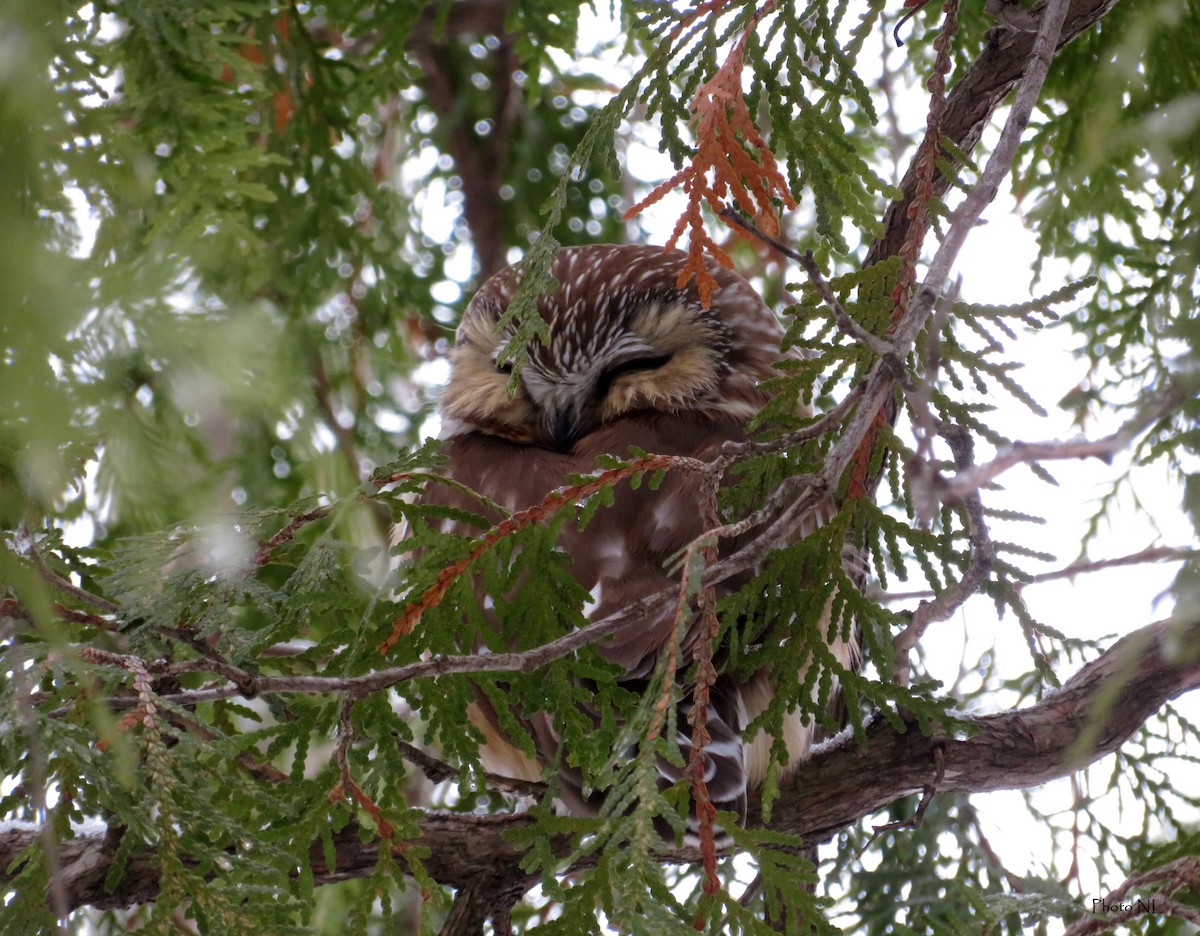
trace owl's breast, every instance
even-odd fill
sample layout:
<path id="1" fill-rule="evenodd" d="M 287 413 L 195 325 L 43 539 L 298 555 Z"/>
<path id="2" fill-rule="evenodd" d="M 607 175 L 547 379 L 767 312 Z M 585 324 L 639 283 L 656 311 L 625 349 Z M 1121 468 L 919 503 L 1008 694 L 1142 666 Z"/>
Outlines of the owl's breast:
<path id="1" fill-rule="evenodd" d="M 621 482 L 613 490 L 613 504 L 596 512 L 582 531 L 574 521 L 562 524 L 556 544 L 571 557 L 573 576 L 590 595 L 582 611 L 589 620 L 602 620 L 677 584 L 677 573 L 668 569 L 668 561 L 704 530 L 700 504 L 700 478 L 693 473 L 667 472 L 658 488 Z M 629 456 L 631 447 L 652 453 L 707 459 L 716 455 L 724 441 L 744 439 L 744 426 L 738 420 L 693 413 L 635 415 L 617 420 L 582 438 L 568 453 L 513 442 L 481 433 L 461 434 L 447 443 L 452 478 L 514 513 L 542 503 L 548 494 L 570 483 L 570 476 L 595 472 L 600 455 Z M 656 651 L 673 629 L 674 603 L 666 600 L 647 614 L 633 633 L 599 647 L 601 653 L 638 675 L 651 665 Z M 452 489 L 442 488 L 433 495 L 440 502 L 480 513 L 479 503 Z"/>

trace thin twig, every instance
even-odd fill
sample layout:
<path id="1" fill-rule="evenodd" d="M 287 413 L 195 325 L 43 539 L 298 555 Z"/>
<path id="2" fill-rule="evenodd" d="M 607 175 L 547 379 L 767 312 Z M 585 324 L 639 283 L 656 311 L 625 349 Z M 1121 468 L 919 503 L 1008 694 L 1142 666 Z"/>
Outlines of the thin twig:
<path id="1" fill-rule="evenodd" d="M 1016 442 L 1000 450 L 991 461 L 958 473 L 951 479 L 942 478 L 928 466 L 914 465 L 922 482 L 929 484 L 939 499 L 946 503 L 956 503 L 982 488 L 1006 470 L 1018 464 L 1051 460 L 1079 459 L 1093 457 L 1109 462 L 1115 454 L 1124 449 L 1140 434 L 1179 406 L 1186 398 L 1183 389 L 1175 384 L 1136 413 L 1112 434 L 1095 440 L 1082 439 L 1061 441 Z"/>
<path id="2" fill-rule="evenodd" d="M 178 663 L 168 664 L 162 675 L 173 675 L 184 672 L 212 672 L 229 680 L 239 687 L 240 693 L 245 699 L 254 698 L 254 675 L 227 660 L 205 640 L 200 638 L 188 626 L 171 630 L 163 628 L 158 629 L 167 639 L 180 640 L 199 654 L 199 658 Z"/>
<path id="3" fill-rule="evenodd" d="M 333 508 L 329 506 L 321 506 L 292 518 L 287 524 L 271 537 L 261 542 L 255 554 L 254 565 L 259 566 L 266 564 L 271 554 L 275 549 L 294 538 L 297 532 L 309 523 L 327 516 Z"/>
<path id="4" fill-rule="evenodd" d="M 57 601 L 51 603 L 51 609 L 56 616 L 63 621 L 97 627 L 106 631 L 115 632 L 119 631 L 119 625 L 113 618 L 69 607 Z M 2 598 L 0 602 L 0 617 L 22 620 L 29 622 L 33 620 L 32 613 L 15 598 Z"/>
<path id="5" fill-rule="evenodd" d="M 367 813 L 371 818 L 379 837 L 390 842 L 396 837 L 394 827 L 384 815 L 382 809 L 358 786 L 351 773 L 349 761 L 349 751 L 353 744 L 354 736 L 352 721 L 352 710 L 357 698 L 348 693 L 343 696 L 339 710 L 338 737 L 334 758 L 339 770 L 339 781 L 329 793 L 330 801 L 337 802 L 348 796 L 353 804 Z M 394 845 L 398 849 L 403 850 L 403 845 Z"/>
<path id="6" fill-rule="evenodd" d="M 772 493 L 762 508 L 736 522 L 718 526 L 699 535 L 695 541 L 711 538 L 730 538 L 740 536 L 778 514 L 785 508 L 794 503 L 793 498 L 802 491 L 806 501 L 815 501 L 817 495 L 826 491 L 826 483 L 822 475 L 804 474 L 787 478 Z"/>
<path id="7" fill-rule="evenodd" d="M 50 584 L 69 595 L 104 612 L 115 614 L 120 610 L 119 606 L 109 600 L 93 594 L 75 585 L 49 568 L 36 547 L 33 536 L 27 531 L 22 531 L 17 540 L 17 552 L 31 560 L 41 577 Z"/>
<path id="8" fill-rule="evenodd" d="M 792 448 L 801 443 L 818 437 L 840 426 L 862 397 L 865 384 L 859 383 L 836 405 L 810 424 L 774 439 L 765 441 L 727 442 L 723 444 L 719 461 L 725 461 L 723 468 L 735 462 L 762 455 L 780 453 Z"/>
<path id="9" fill-rule="evenodd" d="M 931 463 L 933 442 L 937 434 L 938 419 L 935 417 L 931 403 L 934 389 L 937 385 L 941 367 L 940 336 L 949 318 L 961 287 L 962 279 L 958 277 L 952 289 L 936 304 L 932 321 L 927 329 L 923 359 L 923 379 L 913 387 L 907 398 L 912 411 L 913 430 L 917 441 L 915 457 L 925 463 Z"/>
<path id="10" fill-rule="evenodd" d="M 872 834 L 855 855 L 856 862 L 864 854 L 879 837 L 889 832 L 905 829 L 915 830 L 921 826 L 929 805 L 944 781 L 946 752 L 943 744 L 939 744 L 931 750 L 935 766 L 935 778 L 923 788 L 922 797 L 913 816 L 907 819 L 890 822 L 873 828 Z"/>
<path id="11" fill-rule="evenodd" d="M 812 252 L 808 251 L 800 257 L 800 262 L 825 302 L 834 313 L 838 327 L 851 338 L 869 349 L 879 357 L 895 357 L 895 350 L 891 343 L 864 328 L 849 315 L 839 301 L 817 266 Z"/>
<path id="12" fill-rule="evenodd" d="M 743 212 L 733 205 L 727 205 L 718 212 L 718 216 L 741 228 L 757 239 L 767 244 L 783 255 L 798 262 L 803 262 L 801 253 L 778 239 L 760 230 Z"/>
<path id="13" fill-rule="evenodd" d="M 334 757 L 339 769 L 342 784 L 347 787 L 352 785 L 349 766 L 349 750 L 353 742 L 352 712 L 355 699 L 348 694 L 343 697 L 339 710 L 337 742 Z"/>
<path id="14" fill-rule="evenodd" d="M 968 598 L 977 593 L 989 576 L 994 562 L 995 548 L 990 538 L 981 501 L 977 491 L 964 500 L 970 549 L 968 567 L 958 581 L 932 600 L 922 602 L 912 614 L 908 624 L 893 640 L 894 655 L 893 682 L 907 687 L 911 673 L 910 653 L 931 623 L 947 620 Z M 939 427 L 939 434 L 949 443 L 957 468 L 967 470 L 972 463 L 973 441 L 969 432 L 961 426 L 945 424 Z"/>
<path id="15" fill-rule="evenodd" d="M 751 881 L 747 886 L 739 898 L 740 905 L 744 907 L 748 907 L 762 890 L 766 880 L 760 871 Z"/>
<path id="16" fill-rule="evenodd" d="M 1184 561 L 1200 557 L 1200 550 L 1193 548 L 1165 547 L 1148 547 L 1138 552 L 1129 555 L 1094 561 L 1077 561 L 1062 569 L 1036 575 L 1026 582 L 1014 583 L 1018 591 L 1028 585 L 1066 578 L 1073 578 L 1077 575 L 1101 571 L 1106 569 L 1158 561 Z"/>
<path id="17" fill-rule="evenodd" d="M 903 46 L 904 42 L 899 35 L 899 31 L 901 27 L 927 4 L 930 0 L 918 0 L 907 8 L 896 23 L 892 32 L 893 38 L 897 46 Z"/>
<path id="18" fill-rule="evenodd" d="M 720 583 L 759 564 L 770 552 L 793 541 L 797 530 L 806 526 L 805 517 L 813 515 L 823 501 L 830 499 L 827 479 L 830 473 L 828 468 L 820 475 L 795 476 L 780 486 L 788 489 L 782 493 L 776 491 L 769 500 L 772 510 L 782 506 L 775 518 L 744 545 L 715 564 L 704 572 L 702 584 L 706 587 Z M 750 518 L 713 531 L 713 535 L 732 536 L 751 528 L 752 522 L 762 522 L 771 512 L 764 508 Z M 802 492 L 795 500 L 788 502 L 793 493 L 802 488 Z"/>
<path id="19" fill-rule="evenodd" d="M 288 782 L 288 775 L 271 764 L 257 759 L 246 750 L 235 755 L 233 759 L 250 773 L 262 780 L 275 784 Z M 165 715 L 168 721 L 206 741 L 220 741 L 222 736 L 199 722 L 185 717 L 177 712 L 168 710 Z M 163 701 L 160 695 L 159 702 Z"/>
<path id="20" fill-rule="evenodd" d="M 393 734 L 394 740 L 403 757 L 418 767 L 426 778 L 435 783 L 454 782 L 460 778 L 460 772 L 458 768 L 429 754 L 411 743 Z M 502 776 L 488 772 L 484 774 L 488 789 L 506 793 L 539 798 L 548 790 L 545 784 Z"/>
<path id="21" fill-rule="evenodd" d="M 1200 557 L 1200 550 L 1188 547 L 1150 546 L 1131 554 L 1093 561 L 1078 560 L 1062 568 L 1032 576 L 1028 580 L 1012 583 L 1018 591 L 1031 585 L 1062 579 L 1073 579 L 1079 575 L 1102 571 L 1112 568 L 1162 561 L 1183 561 Z M 885 602 L 931 598 L 936 594 L 929 590 L 905 592 L 888 592 L 880 595 L 879 600 Z"/>
<path id="22" fill-rule="evenodd" d="M 762 231 L 740 211 L 732 206 L 727 206 L 719 212 L 720 217 L 732 222 L 754 237 L 766 243 L 801 265 L 826 304 L 834 314 L 836 323 L 843 332 L 881 357 L 895 354 L 891 344 L 863 327 L 846 312 L 817 266 L 812 251 L 801 253 Z"/>
<path id="23" fill-rule="evenodd" d="M 434 783 L 448 782 L 457 780 L 460 774 L 459 770 L 453 766 L 427 753 L 417 746 L 399 737 L 393 731 L 393 740 L 402 756 L 419 768 L 424 776 Z"/>

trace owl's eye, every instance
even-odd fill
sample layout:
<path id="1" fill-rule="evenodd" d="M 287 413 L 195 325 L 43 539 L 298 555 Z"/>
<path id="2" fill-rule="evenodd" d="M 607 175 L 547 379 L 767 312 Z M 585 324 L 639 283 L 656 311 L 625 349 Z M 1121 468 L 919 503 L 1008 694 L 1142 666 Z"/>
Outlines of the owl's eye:
<path id="1" fill-rule="evenodd" d="M 671 355 L 662 355 L 658 356 L 637 358 L 625 361 L 603 372 L 597 382 L 596 392 L 597 398 L 606 396 L 613 383 L 617 378 L 626 374 L 642 371 L 655 370 L 663 366 L 671 359 Z"/>

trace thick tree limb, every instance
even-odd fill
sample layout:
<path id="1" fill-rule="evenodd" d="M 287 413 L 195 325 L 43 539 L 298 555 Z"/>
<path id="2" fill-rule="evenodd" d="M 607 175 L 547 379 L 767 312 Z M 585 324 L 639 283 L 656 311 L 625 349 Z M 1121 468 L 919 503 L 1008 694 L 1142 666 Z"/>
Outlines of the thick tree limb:
<path id="1" fill-rule="evenodd" d="M 773 811 L 771 827 L 818 841 L 897 800 L 922 790 L 935 777 L 935 748 L 942 751 L 944 772 L 939 791 L 966 793 L 1031 787 L 1071 773 L 1118 749 L 1163 704 L 1200 685 L 1200 621 L 1184 623 L 1167 620 L 1129 634 L 1034 707 L 975 718 L 971 737 L 957 737 L 939 728 L 926 737 L 914 728 L 901 733 L 879 718 L 868 728 L 866 744 L 859 748 L 851 738 L 821 750 L 786 783 Z M 479 816 L 432 812 L 422 820 L 420 837 L 410 844 L 430 849 L 423 866 L 435 880 L 457 889 L 467 887 L 491 901 L 520 893 L 538 878 L 519 869 L 520 853 L 504 834 L 533 822 L 524 815 Z M 139 852 L 130 858 L 125 876 L 110 894 L 102 885 L 118 843 L 114 836 L 78 837 L 59 844 L 63 883 L 69 906 L 118 907 L 154 899 L 158 875 L 151 855 Z M 336 836 L 337 870 L 326 868 L 321 843 L 314 843 L 310 855 L 317 884 L 370 875 L 376 864 L 379 840 L 363 842 L 359 829 L 350 826 Z M 0 870 L 7 868 L 18 852 L 38 841 L 38 829 L 16 828 L 0 832 Z M 699 853 L 683 851 L 664 856 L 664 860 L 692 862 Z"/>
<path id="2" fill-rule="evenodd" d="M 823 840 L 856 819 L 922 790 L 935 774 L 933 749 L 943 747 L 946 762 L 940 791 L 966 793 L 1029 788 L 1069 774 L 1116 750 L 1165 703 L 1200 686 L 1200 621 L 1184 623 L 1166 619 L 1128 634 L 1035 706 L 973 719 L 977 731 L 969 738 L 957 738 L 940 729 L 925 737 L 914 729 L 902 735 L 880 720 L 868 728 L 868 743 L 860 749 L 850 739 L 812 759 L 784 787 L 783 797 L 774 810 L 772 828 Z"/>
<path id="3" fill-rule="evenodd" d="M 994 39 L 955 85 L 948 96 L 941 124 L 941 134 L 968 154 L 976 145 L 994 113 L 1022 76 L 1034 42 L 1033 34 L 999 30 L 990 34 Z M 884 232 L 871 247 L 864 265 L 871 265 L 898 253 L 908 225 L 907 213 L 917 187 L 917 166 L 911 163 L 900 185 L 904 197 L 893 202 L 886 213 Z M 1116 5 L 1117 0 L 1073 0 L 1058 38 L 1057 48 L 1062 48 L 1094 25 Z M 934 177 L 934 191 L 939 197 L 948 189 L 949 181 L 940 172 Z"/>

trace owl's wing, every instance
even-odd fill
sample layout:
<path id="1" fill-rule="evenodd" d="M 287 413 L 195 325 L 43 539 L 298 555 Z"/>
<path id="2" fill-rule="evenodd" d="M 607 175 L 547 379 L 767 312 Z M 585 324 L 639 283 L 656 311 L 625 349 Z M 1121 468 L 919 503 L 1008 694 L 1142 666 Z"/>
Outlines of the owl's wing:
<path id="1" fill-rule="evenodd" d="M 670 471 L 657 489 L 620 483 L 614 491 L 614 504 L 597 512 L 583 531 L 570 521 L 563 525 L 556 545 L 572 557 L 572 574 L 589 594 L 582 613 L 592 623 L 620 613 L 641 600 L 679 588 L 678 573 L 668 569 L 668 561 L 702 531 L 698 477 Z M 737 422 L 692 416 L 651 415 L 623 421 L 596 433 L 571 456 L 473 433 L 447 442 L 451 478 L 514 512 L 542 503 L 546 495 L 568 483 L 568 476 L 594 471 L 598 455 L 634 447 L 658 453 L 710 458 L 724 441 L 742 436 Z M 553 718 L 545 712 L 515 713 L 534 741 L 537 757 L 534 762 L 504 734 L 492 703 L 481 695 L 470 716 L 486 739 L 479 756 L 488 771 L 520 779 L 537 779 L 542 768 L 557 765 L 563 802 L 574 812 L 594 815 L 603 800 L 603 792 L 585 795 L 582 774 L 564 762 Z M 747 791 L 742 735 L 747 719 L 737 683 L 722 675 L 712 689 L 706 724 L 711 739 L 705 750 L 705 777 L 714 806 L 745 817 Z M 647 685 L 667 644 L 676 639 L 676 608 L 673 598 L 654 604 L 627 628 L 595 646 L 601 656 L 620 667 L 625 687 L 636 693 Z M 450 486 L 434 485 L 425 490 L 424 501 L 486 514 L 478 502 Z M 683 686 L 676 716 L 676 736 L 685 764 L 691 756 L 691 689 Z M 687 621 L 677 652 L 680 677 L 688 670 L 696 637 L 695 621 Z M 662 758 L 658 766 L 663 787 L 681 780 L 682 769 Z M 479 531 L 451 520 L 443 521 L 443 532 L 477 536 Z M 485 610 L 499 598 L 480 598 Z"/>
<path id="2" fill-rule="evenodd" d="M 570 521 L 562 526 L 556 545 L 572 557 L 572 574 L 589 595 L 582 610 L 589 622 L 605 620 L 652 596 L 677 593 L 679 576 L 667 567 L 670 559 L 703 531 L 698 475 L 669 471 L 656 491 L 623 483 L 614 490 L 614 504 L 597 512 L 583 531 Z M 726 441 L 744 437 L 739 421 L 659 414 L 622 420 L 595 433 L 570 455 L 473 433 L 449 441 L 450 477 L 514 512 L 542 503 L 546 495 L 568 483 L 568 476 L 593 471 L 597 456 L 630 448 L 707 459 Z M 706 724 L 710 739 L 704 750 L 704 775 L 713 806 L 744 818 L 749 788 L 763 781 L 772 755 L 773 738 L 760 731 L 748 745 L 743 739 L 748 725 L 763 712 L 774 694 L 775 677 L 765 671 L 740 680 L 722 672 L 711 689 Z M 482 694 L 470 717 L 486 738 L 479 754 L 485 767 L 495 774 L 535 781 L 546 767 L 557 766 L 562 800 L 573 813 L 594 814 L 603 802 L 603 791 L 586 795 L 583 775 L 564 761 L 553 717 L 543 712 L 505 714 L 517 718 L 534 742 L 537 758 L 532 759 L 500 729 L 501 719 Z M 670 598 L 653 605 L 621 632 L 595 645 L 598 652 L 624 672 L 621 681 L 633 692 L 644 690 L 662 655 L 676 637 L 676 603 Z M 786 714 L 782 730 L 790 767 L 805 756 L 815 735 L 812 720 L 798 709 Z M 676 713 L 676 738 L 685 765 L 692 755 L 691 686 L 681 685 Z M 426 491 L 426 500 L 481 513 L 478 501 L 441 484 Z M 794 539 L 808 534 L 827 523 L 837 508 L 832 499 L 797 520 Z M 855 668 L 858 637 L 829 633 L 829 648 L 844 667 Z M 677 649 L 680 680 L 688 671 L 697 637 L 696 621 L 687 620 Z M 663 759 L 658 766 L 663 787 L 681 780 L 684 769 Z M 719 596 L 737 589 L 759 570 L 752 570 L 719 586 Z M 477 536 L 479 531 L 447 520 L 445 531 Z M 818 626 L 829 628 L 828 610 Z"/>

